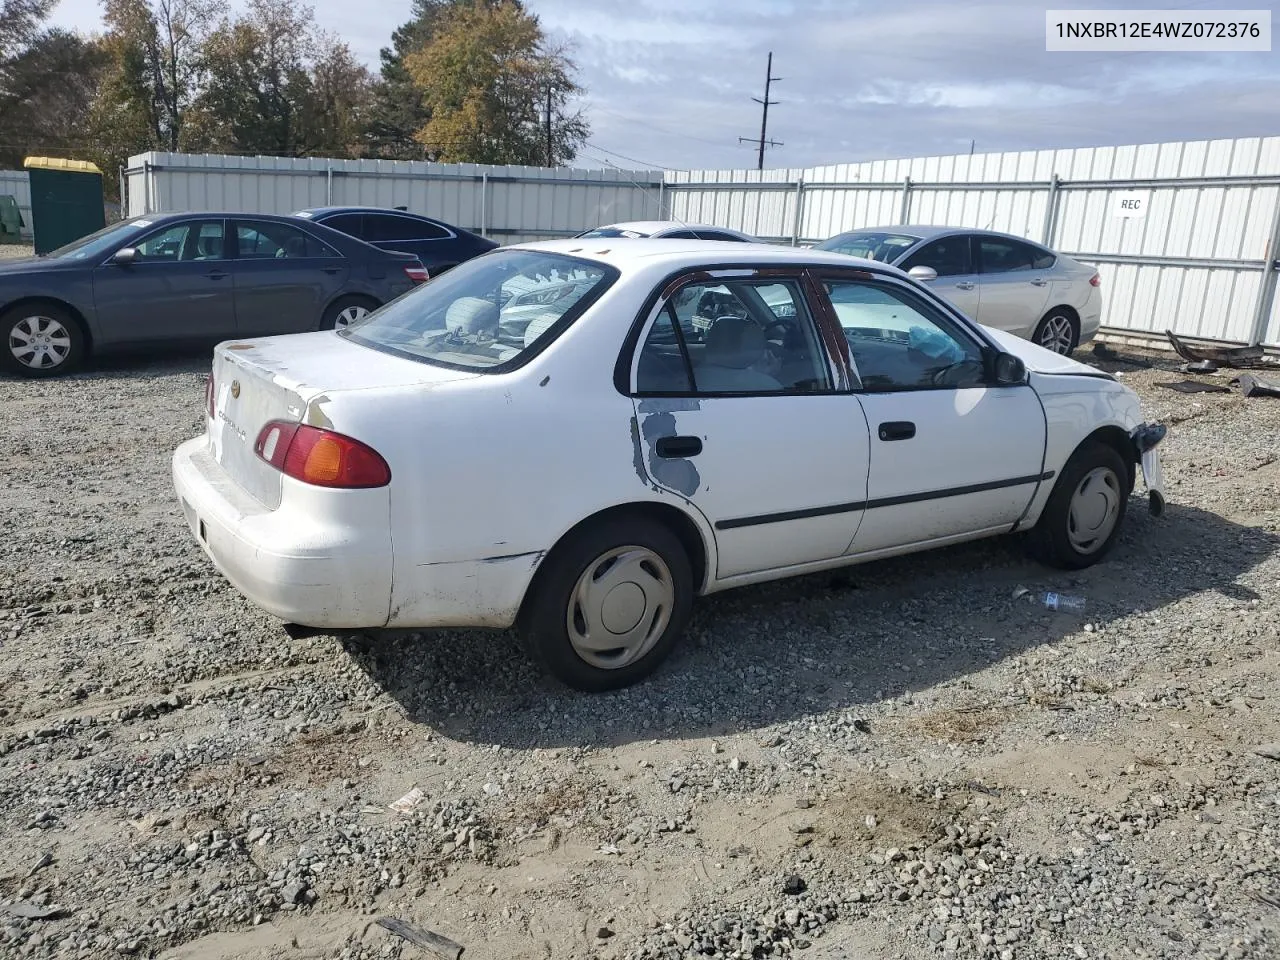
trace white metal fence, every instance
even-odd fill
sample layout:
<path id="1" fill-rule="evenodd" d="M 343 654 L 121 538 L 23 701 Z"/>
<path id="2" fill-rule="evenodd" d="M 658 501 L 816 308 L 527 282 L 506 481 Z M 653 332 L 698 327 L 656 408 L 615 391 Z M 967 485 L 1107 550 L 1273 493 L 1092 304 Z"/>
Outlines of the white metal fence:
<path id="1" fill-rule="evenodd" d="M 0 195 L 15 195 L 23 221 L 22 235 L 30 238 L 32 230 L 32 218 L 29 179 L 26 171 L 20 171 L 0 170 Z"/>
<path id="2" fill-rule="evenodd" d="M 182 210 L 239 211 L 287 214 L 304 208 L 331 205 L 404 206 L 506 243 L 569 236 L 604 222 L 658 218 L 662 201 L 662 177 L 654 172 L 595 171 L 412 161 L 306 159 L 150 153 L 131 158 L 124 174 L 129 215 Z"/>
<path id="3" fill-rule="evenodd" d="M 906 159 L 767 171 L 595 171 L 397 161 L 302 159 L 149 153 L 132 158 L 124 175 L 128 214 L 194 209 L 285 213 L 323 204 L 405 206 L 507 242 L 566 236 L 602 223 L 668 217 L 733 227 L 776 241 L 803 245 L 851 228 L 913 222 L 995 229 L 1027 237 L 1097 266 L 1103 281 L 1105 327 L 1126 333 L 1161 336 L 1164 330 L 1209 340 L 1280 344 L 1280 299 L 1276 295 L 1280 226 L 1280 137 Z M 1141 217 L 1118 206 L 1122 197 L 1141 200 Z"/>
<path id="4" fill-rule="evenodd" d="M 1139 334 L 1175 333 L 1214 340 L 1280 345 L 1280 304 L 1275 295 L 1280 241 L 1280 137 L 911 159 L 772 171 L 669 172 L 665 189 L 672 217 L 711 222 L 794 244 L 812 242 L 852 228 L 915 223 L 994 229 L 1034 239 L 1097 267 L 1103 279 L 1105 326 Z M 1142 216 L 1119 206 L 1121 196 L 1138 201 Z"/>

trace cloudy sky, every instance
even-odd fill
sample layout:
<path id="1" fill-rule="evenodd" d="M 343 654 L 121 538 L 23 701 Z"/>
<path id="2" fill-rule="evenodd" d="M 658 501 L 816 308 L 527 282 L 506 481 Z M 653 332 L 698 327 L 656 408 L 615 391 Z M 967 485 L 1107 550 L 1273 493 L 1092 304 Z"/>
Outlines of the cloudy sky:
<path id="1" fill-rule="evenodd" d="M 755 151 L 737 138 L 758 136 L 762 93 L 766 55 L 773 51 L 775 83 L 768 133 L 785 145 L 766 151 L 766 166 L 807 166 L 821 163 L 968 152 L 973 140 L 978 152 L 1280 134 L 1280 48 L 1267 53 L 1048 53 L 1045 49 L 1045 9 L 1024 0 L 897 0 L 525 0 L 552 37 L 570 43 L 593 132 L 579 163 L 584 166 L 755 167 Z M 374 67 L 392 29 L 408 16 L 409 0 L 314 0 L 315 17 L 324 28 L 345 38 L 357 55 Z M 1052 9 L 1239 9 L 1267 5 L 1244 2 L 1083 3 L 1055 0 Z M 63 0 L 56 18 L 64 24 L 91 31 L 98 23 L 96 0 Z"/>

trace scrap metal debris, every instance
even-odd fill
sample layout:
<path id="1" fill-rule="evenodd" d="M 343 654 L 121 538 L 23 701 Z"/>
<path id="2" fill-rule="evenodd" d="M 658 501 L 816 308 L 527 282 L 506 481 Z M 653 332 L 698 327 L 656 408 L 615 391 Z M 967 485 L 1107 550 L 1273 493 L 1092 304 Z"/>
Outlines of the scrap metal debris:
<path id="1" fill-rule="evenodd" d="M 425 799 L 425 794 L 419 787 L 415 786 L 400 798 L 389 805 L 389 809 L 398 813 L 407 814 Z"/>
<path id="2" fill-rule="evenodd" d="M 1170 389 L 1180 393 L 1188 394 L 1195 393 L 1229 393 L 1230 389 L 1222 385 L 1188 380 L 1155 383 L 1155 386 Z"/>
<path id="3" fill-rule="evenodd" d="M 1244 374 L 1231 380 L 1232 385 L 1238 385 L 1242 395 L 1246 397 L 1263 396 L 1280 397 L 1280 380 L 1270 379 L 1250 374 Z"/>
<path id="4" fill-rule="evenodd" d="M 1188 362 L 1202 362 L 1207 361 L 1221 365 L 1236 368 L 1249 368 L 1265 365 L 1265 352 L 1262 346 L 1228 347 L 1191 346 L 1179 338 L 1170 330 L 1166 330 L 1166 336 L 1176 352 Z"/>
<path id="5" fill-rule="evenodd" d="M 1095 356 L 1108 361 L 1124 363 L 1133 366 L 1148 369 L 1155 365 L 1150 361 L 1142 358 L 1122 354 L 1104 342 L 1099 341 L 1094 343 L 1092 351 Z"/>
<path id="6" fill-rule="evenodd" d="M 1184 367 L 1185 371 L 1191 373 L 1196 373 L 1211 374 L 1216 373 L 1219 369 L 1218 365 L 1210 360 L 1204 360 L 1187 363 Z"/>
<path id="7" fill-rule="evenodd" d="M 464 951 L 464 947 L 448 938 L 430 931 L 417 929 L 396 918 L 390 917 L 381 917 L 376 922 L 393 934 L 449 960 L 458 960 Z"/>

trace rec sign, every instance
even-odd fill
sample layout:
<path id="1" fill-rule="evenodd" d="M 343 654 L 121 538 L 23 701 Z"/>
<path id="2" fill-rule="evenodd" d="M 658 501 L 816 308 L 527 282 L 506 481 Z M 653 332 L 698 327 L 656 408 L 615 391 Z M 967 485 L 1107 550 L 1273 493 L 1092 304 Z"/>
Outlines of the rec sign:
<path id="1" fill-rule="evenodd" d="M 1112 195 L 1112 206 L 1113 216 L 1119 218 L 1145 218 L 1149 197 L 1149 193 L 1145 191 L 1124 191 Z"/>

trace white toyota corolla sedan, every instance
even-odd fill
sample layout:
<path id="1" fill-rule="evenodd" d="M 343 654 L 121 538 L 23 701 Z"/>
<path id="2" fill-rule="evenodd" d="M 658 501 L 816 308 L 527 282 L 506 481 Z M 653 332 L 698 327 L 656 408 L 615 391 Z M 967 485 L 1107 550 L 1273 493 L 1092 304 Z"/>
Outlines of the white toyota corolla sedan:
<path id="1" fill-rule="evenodd" d="M 225 342 L 217 348 L 208 390 L 206 432 L 180 446 L 172 459 L 175 485 L 192 532 L 220 570 L 254 603 L 291 624 L 315 628 L 517 627 L 549 672 L 577 689 L 600 690 L 630 684 L 653 670 L 676 644 L 699 594 L 995 535 L 1024 531 L 1045 562 L 1077 569 L 1100 561 L 1117 537 L 1140 465 L 1153 513 L 1163 506 L 1157 448 L 1165 427 L 1144 422 L 1136 394 L 1109 375 L 969 320 L 929 289 L 890 265 L 794 248 L 683 240 L 577 239 L 509 246 L 466 262 L 342 330 Z"/>

